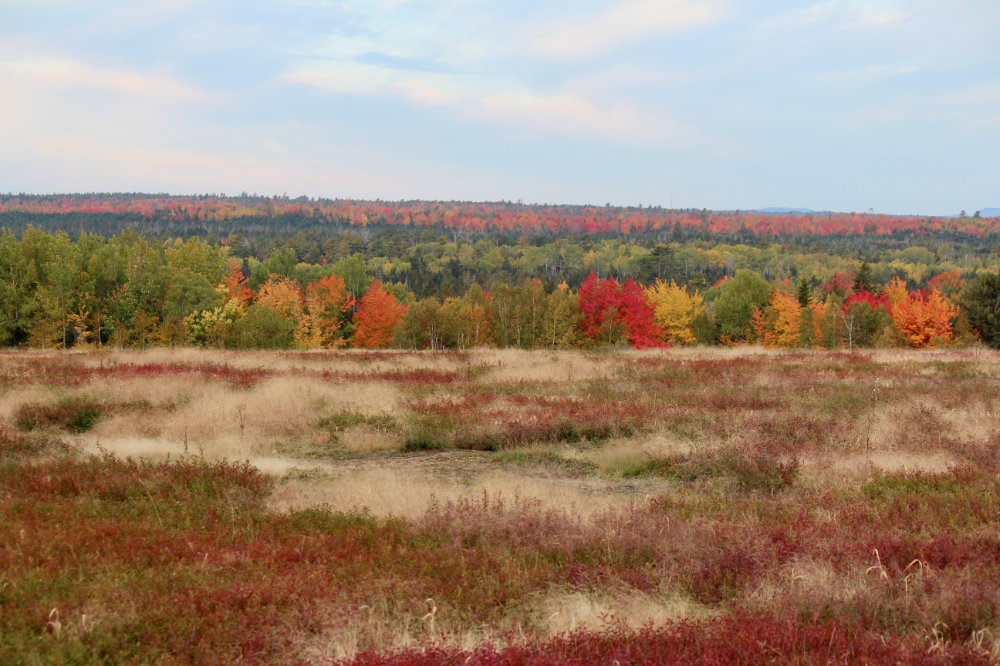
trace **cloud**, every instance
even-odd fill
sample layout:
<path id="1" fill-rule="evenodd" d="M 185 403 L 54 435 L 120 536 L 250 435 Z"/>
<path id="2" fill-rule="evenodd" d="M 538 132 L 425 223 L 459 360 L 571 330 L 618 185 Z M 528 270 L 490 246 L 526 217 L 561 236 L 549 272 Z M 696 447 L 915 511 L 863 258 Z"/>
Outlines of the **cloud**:
<path id="1" fill-rule="evenodd" d="M 488 96 L 478 100 L 478 107 L 471 111 L 472 116 L 498 122 L 524 125 L 549 132 L 593 134 L 627 142 L 659 141 L 665 138 L 670 124 L 658 122 L 655 118 L 632 105 L 618 104 L 601 108 L 582 96 L 563 92 L 551 93 L 539 93 L 525 89 L 507 91 L 502 94 Z"/>
<path id="2" fill-rule="evenodd" d="M 528 40 L 528 46 L 533 52 L 560 59 L 577 59 L 599 54 L 631 42 L 713 21 L 722 15 L 722 7 L 716 0 L 625 0 L 614 4 L 600 13 L 578 20 L 567 19 L 546 25 L 534 32 Z"/>
<path id="3" fill-rule="evenodd" d="M 312 86 L 331 93 L 367 96 L 398 97 L 420 105 L 446 107 L 461 117 L 520 126 L 545 133 L 587 135 L 630 143 L 692 137 L 693 133 L 664 118 L 659 118 L 628 102 L 600 105 L 568 86 L 551 91 L 539 90 L 510 80 L 478 75 L 447 72 L 426 72 L 392 69 L 350 61 L 346 62 L 305 61 L 284 75 L 287 81 Z"/>
<path id="4" fill-rule="evenodd" d="M 510 12 L 491 12 L 465 0 L 433 0 L 400 12 L 381 1 L 359 9 L 359 29 L 355 34 L 334 36 L 303 45 L 299 56 L 286 66 L 282 80 L 339 95 L 403 99 L 412 104 L 438 108 L 458 118 L 517 126 L 548 134 L 598 137 L 621 143 L 687 141 L 695 134 L 641 107 L 629 93 L 653 82 L 676 80 L 678 73 L 616 65 L 575 77 L 560 72 L 561 64 L 539 63 L 537 50 L 525 49 L 526 38 L 548 55 L 574 56 L 590 49 L 606 49 L 624 41 L 700 23 L 719 15 L 720 0 L 627 0 L 614 3 L 601 12 L 577 22 L 552 24 L 521 40 L 503 40 L 501 34 L 526 34 L 521 26 L 509 26 Z M 444 22 L 419 20 L 418 16 L 444 2 L 456 11 Z"/>
<path id="5" fill-rule="evenodd" d="M 793 29 L 811 25 L 828 26 L 838 29 L 866 29 L 882 27 L 897 23 L 910 17 L 910 13 L 905 11 L 897 11 L 888 7 L 887 3 L 876 0 L 830 0 L 815 5 L 769 18 L 758 25 L 765 29 Z"/>
<path id="6" fill-rule="evenodd" d="M 184 85 L 165 77 L 148 75 L 122 69 L 93 67 L 78 60 L 62 57 L 27 57 L 13 60 L 0 61 L 0 89 L 7 89 L 16 94 L 29 94 L 34 90 L 45 89 L 55 91 L 64 91 L 68 89 L 88 89 L 156 100 L 172 100 L 180 102 L 203 101 L 210 97 L 207 93 Z"/>
<path id="7" fill-rule="evenodd" d="M 433 72 L 444 72 L 451 71 L 452 67 L 430 60 L 421 58 L 407 57 L 375 52 L 367 52 L 356 56 L 356 62 L 394 69 Z"/>
<path id="8" fill-rule="evenodd" d="M 295 83 L 308 85 L 327 92 L 350 95 L 400 97 L 421 104 L 434 106 L 447 104 L 458 105 L 464 96 L 460 82 L 452 74 L 403 70 L 353 61 L 340 62 L 302 61 L 283 75 L 284 80 Z"/>
<path id="9" fill-rule="evenodd" d="M 860 85 L 865 85 L 895 77 L 914 74 L 920 71 L 917 67 L 906 65 L 872 65 L 861 69 L 832 75 L 821 80 L 831 83 L 842 83 Z"/>
<path id="10" fill-rule="evenodd" d="M 931 124 L 938 128 L 935 138 L 952 137 L 955 131 L 976 137 L 980 144 L 997 139 L 997 110 L 1000 106 L 1000 83 L 985 83 L 931 90 L 915 90 L 879 103 L 859 107 L 844 115 L 855 127 L 866 128 L 884 126 L 896 131 L 917 119 L 924 124 Z"/>
<path id="11" fill-rule="evenodd" d="M 107 191 L 113 190 L 160 191 L 166 189 L 183 192 L 226 191 L 234 193 L 246 190 L 265 192 L 284 191 L 307 194 L 320 193 L 375 193 L 388 190 L 392 180 L 379 173 L 359 168 L 356 163 L 346 166 L 333 160 L 310 159 L 300 155 L 284 155 L 271 149 L 228 149 L 220 145 L 188 150 L 173 148 L 152 138 L 144 145 L 112 143 L 105 137 L 90 138 L 77 136 L 56 135 L 44 141 L 31 144 L 31 151 L 16 164 L 17 174 L 12 173 L 4 180 L 20 182 L 30 190 Z M 4 161 L 0 159 L 0 175 L 5 169 Z M 32 178 L 49 185 L 34 184 Z"/>

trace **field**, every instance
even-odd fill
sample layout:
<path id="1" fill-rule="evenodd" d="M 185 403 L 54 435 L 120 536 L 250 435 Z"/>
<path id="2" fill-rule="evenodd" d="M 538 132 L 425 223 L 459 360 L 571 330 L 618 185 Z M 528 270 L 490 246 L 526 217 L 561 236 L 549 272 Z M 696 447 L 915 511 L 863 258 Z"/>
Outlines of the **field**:
<path id="1" fill-rule="evenodd" d="M 295 352 L 146 351 L 0 352 L 0 663 L 323 663 L 392 664 L 471 663 L 998 663 L 1000 657 L 1000 354 L 976 349 L 957 351 L 782 352 L 753 347 L 647 351 Z"/>

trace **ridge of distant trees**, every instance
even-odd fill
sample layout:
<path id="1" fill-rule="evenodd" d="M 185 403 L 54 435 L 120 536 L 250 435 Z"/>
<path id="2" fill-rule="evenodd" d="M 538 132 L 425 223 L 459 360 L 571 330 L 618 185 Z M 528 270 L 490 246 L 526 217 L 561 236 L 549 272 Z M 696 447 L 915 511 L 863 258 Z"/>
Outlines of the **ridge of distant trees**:
<path id="1" fill-rule="evenodd" d="M 293 235 L 299 231 L 311 231 L 322 236 L 325 229 L 364 228 L 381 225 L 446 229 L 457 235 L 464 233 L 555 234 L 652 235 L 662 241 L 669 235 L 709 235 L 715 237 L 769 236 L 783 239 L 816 236 L 915 237 L 932 235 L 956 239 L 960 237 L 984 238 L 997 235 L 997 219 L 965 214 L 956 217 L 902 216 L 868 213 L 768 213 L 756 211 L 718 211 L 635 206 L 552 205 L 499 202 L 351 200 L 241 194 L 235 197 L 209 194 L 189 196 L 133 193 L 46 194 L 0 194 L 0 225 L 19 233 L 29 224 L 44 229 L 55 215 L 64 229 L 112 235 L 122 232 L 126 224 L 146 235 L 190 236 L 227 235 L 237 226 L 254 233 Z"/>

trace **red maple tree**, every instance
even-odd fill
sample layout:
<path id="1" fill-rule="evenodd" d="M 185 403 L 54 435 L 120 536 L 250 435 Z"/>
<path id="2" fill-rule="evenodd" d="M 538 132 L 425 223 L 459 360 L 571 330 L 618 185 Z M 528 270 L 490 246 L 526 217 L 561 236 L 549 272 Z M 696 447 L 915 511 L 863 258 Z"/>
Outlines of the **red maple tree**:
<path id="1" fill-rule="evenodd" d="M 631 279 L 621 286 L 613 277 L 600 281 L 592 270 L 579 290 L 578 302 L 581 315 L 579 329 L 584 336 L 598 343 L 614 343 L 624 338 L 635 348 L 663 346 L 662 330 L 655 322 L 653 309 L 642 288 Z"/>

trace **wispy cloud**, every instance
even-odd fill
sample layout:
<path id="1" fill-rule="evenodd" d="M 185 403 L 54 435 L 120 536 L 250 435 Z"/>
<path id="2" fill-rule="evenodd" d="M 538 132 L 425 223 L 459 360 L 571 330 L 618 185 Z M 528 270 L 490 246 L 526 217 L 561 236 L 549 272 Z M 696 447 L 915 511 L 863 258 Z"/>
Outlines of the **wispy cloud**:
<path id="1" fill-rule="evenodd" d="M 349 95 L 399 97 L 421 104 L 432 105 L 458 105 L 468 94 L 453 74 L 412 71 L 354 61 L 306 61 L 297 62 L 283 77 L 288 82 L 303 84 L 328 92 Z"/>
<path id="2" fill-rule="evenodd" d="M 582 135 L 623 143 L 678 141 L 690 142 L 695 132 L 643 106 L 631 95 L 637 81 L 663 80 L 663 73 L 629 66 L 603 67 L 593 73 L 605 76 L 571 76 L 559 73 L 560 64 L 551 62 L 520 42 L 506 43 L 487 25 L 456 14 L 447 30 L 415 26 L 405 17 L 397 17 L 382 4 L 366 8 L 366 29 L 354 35 L 341 36 L 307 46 L 286 68 L 282 80 L 335 94 L 402 99 L 414 104 L 440 108 L 457 118 L 516 126 L 548 135 Z M 603 12 L 574 23 L 549 24 L 550 40 L 533 42 L 548 55 L 583 54 L 581 49 L 608 48 L 622 41 L 698 23 L 718 16 L 720 5 L 714 0 L 630 0 L 613 4 Z M 616 87 L 614 95 L 608 94 L 610 87 Z"/>
<path id="3" fill-rule="evenodd" d="M 910 12 L 890 8 L 886 3 L 875 0 L 829 0 L 814 5 L 768 18 L 760 23 L 760 27 L 767 29 L 785 29 L 814 25 L 830 27 L 837 29 L 864 29 L 888 26 L 902 21 L 910 16 Z"/>
<path id="4" fill-rule="evenodd" d="M 532 51 L 548 56 L 563 59 L 574 59 L 597 55 L 631 42 L 713 21 L 722 15 L 722 5 L 715 0 L 624 0 L 614 4 L 603 11 L 581 18 L 570 17 L 543 26 L 532 32 L 527 44 Z"/>
<path id="5" fill-rule="evenodd" d="M 831 75 L 822 80 L 831 83 L 866 85 L 896 77 L 914 74 L 920 71 L 917 67 L 909 65 L 874 65 Z"/>
<path id="6" fill-rule="evenodd" d="M 352 62 L 304 61 L 284 76 L 287 81 L 308 85 L 330 92 L 351 95 L 399 97 L 421 105 L 447 107 L 459 117 L 520 126 L 550 134 L 589 135 L 626 143 L 689 139 L 695 132 L 682 128 L 666 118 L 658 117 L 627 101 L 599 104 L 585 95 L 565 87 L 549 90 L 538 89 L 501 78 L 461 73 L 410 71 Z"/>
<path id="7" fill-rule="evenodd" d="M 444 72 L 453 71 L 450 66 L 423 58 L 406 57 L 383 53 L 369 52 L 356 56 L 355 60 L 360 63 L 373 65 L 392 69 L 429 72 Z"/>
<path id="8" fill-rule="evenodd" d="M 524 90 L 510 90 L 500 94 L 484 97 L 478 101 L 478 106 L 470 113 L 475 117 L 506 123 L 524 125 L 548 132 L 593 134 L 626 142 L 640 142 L 659 141 L 667 138 L 667 129 L 673 129 L 673 124 L 663 119 L 658 119 L 632 104 L 617 104 L 601 107 L 581 96 L 563 92 L 547 94 Z M 677 131 L 672 138 L 679 139 L 683 133 Z"/>
<path id="9" fill-rule="evenodd" d="M 187 102 L 195 100 L 205 101 L 210 97 L 209 93 L 184 85 L 166 77 L 146 74 L 123 69 L 95 67 L 75 59 L 62 57 L 25 57 L 0 62 L 0 89 L 7 89 L 16 93 L 43 87 L 59 89 L 89 89 L 159 100 L 171 100 Z"/>

